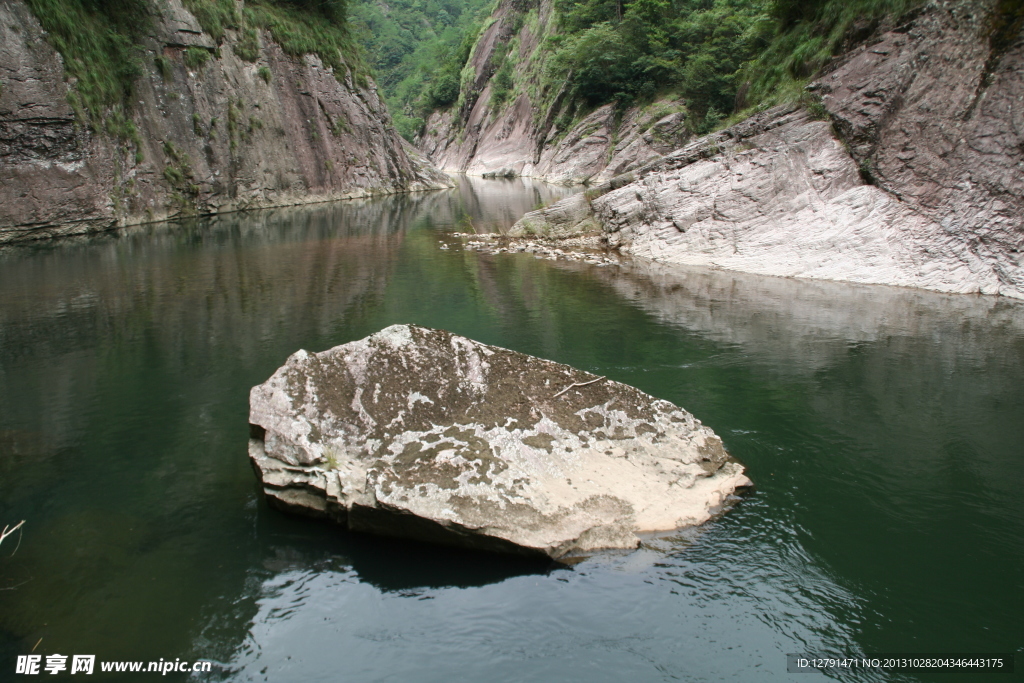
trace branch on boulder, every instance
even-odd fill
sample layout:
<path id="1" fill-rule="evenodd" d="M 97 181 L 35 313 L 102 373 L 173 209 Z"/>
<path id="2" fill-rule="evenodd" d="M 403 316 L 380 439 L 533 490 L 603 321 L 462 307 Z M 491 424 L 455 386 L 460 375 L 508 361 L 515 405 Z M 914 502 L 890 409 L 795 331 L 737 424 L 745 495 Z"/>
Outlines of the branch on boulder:
<path id="1" fill-rule="evenodd" d="M 602 376 L 595 379 L 586 382 L 578 383 L 574 383 L 568 386 L 553 396 L 552 398 L 557 398 L 568 391 L 573 388 L 586 386 L 600 381 L 607 378 L 606 376 Z"/>
<path id="2" fill-rule="evenodd" d="M 24 524 L 25 520 L 23 520 L 12 527 L 5 525 L 5 526 L 2 532 L 0 532 L 0 543 L 9 536 L 19 529 Z M 20 546 L 20 535 L 19 537 L 19 542 L 14 551 L 15 553 Z"/>

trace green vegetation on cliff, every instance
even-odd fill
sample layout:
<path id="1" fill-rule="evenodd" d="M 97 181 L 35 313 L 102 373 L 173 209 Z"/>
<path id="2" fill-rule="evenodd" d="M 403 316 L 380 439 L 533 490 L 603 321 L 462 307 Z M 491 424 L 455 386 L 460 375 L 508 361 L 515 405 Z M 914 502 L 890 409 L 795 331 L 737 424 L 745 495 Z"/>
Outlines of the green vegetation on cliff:
<path id="1" fill-rule="evenodd" d="M 154 14 L 162 5 L 162 0 L 25 0 L 48 34 L 48 39 L 63 58 L 67 77 L 74 83 L 69 100 L 80 121 L 97 132 L 105 132 L 128 141 L 138 137 L 129 117 L 135 81 L 151 66 L 167 79 L 172 68 L 169 58 L 161 54 L 147 60 L 143 42 L 154 23 Z M 343 80 L 351 69 L 364 86 L 366 68 L 360 59 L 358 47 L 350 36 L 346 19 L 346 0 L 259 0 L 248 3 L 243 12 L 237 12 L 234 0 L 185 0 L 185 6 L 219 45 L 225 40 L 229 30 L 237 32 L 233 49 L 243 60 L 256 61 L 259 57 L 257 29 L 266 29 L 287 54 L 296 56 L 309 53 L 315 54 Z M 190 69 L 198 69 L 212 57 L 220 55 L 200 48 L 189 48 L 181 57 Z"/>
<path id="2" fill-rule="evenodd" d="M 802 97 L 804 86 L 830 62 L 854 44 L 869 37 L 885 22 L 894 23 L 924 4 L 924 0 L 773 0 L 770 10 L 774 31 L 772 41 L 745 70 L 744 75 L 750 89 L 738 103 L 740 109 L 751 106 L 798 100 Z"/>
<path id="3" fill-rule="evenodd" d="M 535 83 L 535 103 L 545 109 L 558 101 L 564 123 L 609 101 L 624 107 L 668 94 L 686 102 L 691 130 L 702 133 L 719 125 L 731 114 L 803 96 L 803 85 L 852 43 L 921 5 L 924 0 L 554 0 L 554 15 L 528 68 Z M 240 12 L 233 0 L 184 0 L 185 5 L 219 46 L 232 34 L 231 49 L 241 58 L 253 62 L 259 59 L 259 29 L 265 29 L 288 55 L 315 54 L 343 80 L 351 71 L 358 84 L 365 85 L 363 52 L 377 77 L 399 133 L 412 140 L 429 112 L 474 97 L 461 73 L 485 24 L 484 17 L 491 0 L 358 0 L 350 6 L 346 0 L 250 0 Z M 150 67 L 169 79 L 173 65 L 167 56 L 146 57 L 142 44 L 161 0 L 26 0 L 64 60 L 66 72 L 74 84 L 70 101 L 82 123 L 127 140 L 136 138 L 130 115 L 134 82 Z M 499 108 L 512 101 L 526 69 L 503 51 L 492 60 L 492 107 Z M 220 53 L 195 49 L 185 55 L 189 68 L 196 69 Z M 529 3 L 509 11 L 521 13 L 518 25 L 537 24 L 537 8 Z"/>
<path id="4" fill-rule="evenodd" d="M 234 0 L 184 0 L 185 7 L 197 18 L 204 30 L 219 43 L 223 42 L 229 29 L 238 31 L 238 38 L 233 45 L 234 52 L 243 59 L 254 62 L 259 57 L 257 29 L 266 29 L 287 55 L 316 54 L 325 65 L 332 68 L 339 79 L 343 79 L 350 68 L 359 76 L 366 71 L 359 55 L 359 47 L 350 34 L 346 17 L 348 9 L 346 0 L 249 0 L 241 13 L 237 12 Z"/>
<path id="5" fill-rule="evenodd" d="M 360 53 L 369 54 L 400 132 L 410 138 L 422 123 L 423 112 L 454 102 L 459 93 L 459 73 L 475 39 L 479 13 L 486 0 L 398 0 L 389 6 L 375 0 L 350 8 L 346 0 L 249 0 L 240 12 L 233 0 L 184 0 L 184 5 L 219 46 L 234 32 L 233 50 L 240 58 L 254 63 L 259 57 L 258 29 L 265 29 L 288 55 L 316 54 L 342 80 L 350 70 L 360 86 L 365 87 L 367 68 Z M 157 0 L 65 0 L 26 0 L 64 59 L 68 76 L 76 81 L 72 102 L 81 120 L 95 129 L 131 138 L 135 135 L 127 113 L 134 84 L 148 66 L 141 43 L 152 23 Z M 196 47 L 183 55 L 189 69 L 200 68 L 211 55 Z M 165 79 L 173 67 L 165 55 L 156 55 L 153 63 Z M 363 43 L 359 46 L 349 27 L 354 23 Z"/>
<path id="6" fill-rule="evenodd" d="M 243 14 L 247 27 L 255 26 L 266 29 L 287 54 L 294 56 L 306 54 L 317 54 L 324 64 L 334 69 L 336 77 L 343 80 L 347 69 L 353 71 L 360 86 L 366 87 L 365 76 L 366 68 L 360 57 L 358 45 L 351 35 L 345 17 L 345 0 L 306 0 L 290 2 L 285 0 L 248 2 Z"/>
<path id="7" fill-rule="evenodd" d="M 134 81 L 142 74 L 142 54 L 138 45 L 146 31 L 152 25 L 150 10 L 146 0 L 25 0 L 48 34 L 48 38 L 63 59 L 67 77 L 76 83 L 69 100 L 80 121 L 96 130 L 131 139 L 137 136 L 127 114 L 127 104 L 131 95 Z"/>
<path id="8" fill-rule="evenodd" d="M 805 84 L 854 40 L 866 38 L 882 21 L 899 17 L 921 4 L 922 0 L 641 0 L 556 0 L 561 30 L 549 38 L 546 48 L 551 51 L 547 74 L 550 83 L 567 83 L 571 102 L 592 106 L 614 101 L 624 105 L 652 99 L 656 94 L 676 94 L 688 104 L 691 129 L 698 133 L 714 128 L 725 116 L 737 110 L 800 98 Z"/>
<path id="9" fill-rule="evenodd" d="M 808 98 L 803 87 L 843 51 L 919 7 L 925 0 L 553 0 L 553 15 L 545 22 L 539 21 L 535 4 L 504 2 L 503 20 L 516 27 L 527 26 L 540 44 L 525 60 L 517 53 L 518 37 L 496 49 L 489 62 L 492 110 L 504 107 L 520 92 L 527 92 L 545 116 L 551 107 L 558 107 L 557 126 L 563 130 L 598 106 L 614 102 L 621 109 L 663 97 L 676 98 L 686 104 L 689 129 L 703 134 L 760 107 Z M 459 70 L 472 50 L 452 49 L 458 42 L 449 35 L 442 56 L 430 59 L 415 51 L 424 86 L 398 101 L 411 116 L 403 133 L 416 132 L 426 112 L 457 102 L 474 102 L 479 85 L 463 77 L 460 97 L 453 95 Z M 486 25 L 469 24 L 468 29 L 475 39 Z M 378 7 L 381 0 L 366 0 L 367 6 Z M 381 62 L 373 61 L 380 74 Z"/>
<path id="10" fill-rule="evenodd" d="M 770 45 L 772 31 L 767 0 L 641 0 L 555 0 L 560 13 L 562 31 L 548 40 L 553 53 L 547 76 L 553 83 L 567 82 L 571 100 L 594 107 L 615 100 L 624 106 L 669 92 L 679 93 L 688 103 L 694 129 L 705 129 L 732 111 L 741 71 L 746 63 Z"/>

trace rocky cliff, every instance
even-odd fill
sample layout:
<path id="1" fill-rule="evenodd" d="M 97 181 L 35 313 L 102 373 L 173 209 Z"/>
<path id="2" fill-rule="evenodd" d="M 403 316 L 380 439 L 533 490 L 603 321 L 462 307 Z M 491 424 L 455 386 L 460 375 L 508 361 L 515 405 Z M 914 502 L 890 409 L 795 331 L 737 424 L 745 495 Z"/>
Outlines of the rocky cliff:
<path id="1" fill-rule="evenodd" d="M 135 81 L 129 111 L 138 134 L 133 141 L 91 131 L 68 102 L 76 83 L 68 81 L 61 56 L 51 45 L 37 18 L 22 0 L 0 0 L 0 241 L 89 232 L 187 214 L 203 214 L 441 187 L 449 181 L 403 145 L 372 82 L 353 73 L 337 74 L 314 55 L 289 57 L 265 30 L 257 33 L 258 53 L 254 62 L 241 59 L 236 52 L 240 35 L 230 29 L 219 46 L 178 0 L 155 0 L 152 27 L 141 44 L 143 75 Z M 202 56 L 189 66 L 188 53 Z"/>
<path id="2" fill-rule="evenodd" d="M 433 162 L 445 171 L 475 175 L 530 176 L 565 184 L 600 183 L 671 151 L 690 138 L 684 122 L 684 108 L 675 100 L 660 100 L 649 105 L 633 107 L 618 113 L 613 104 L 603 105 L 573 124 L 560 119 L 567 113 L 563 102 L 566 92 L 556 92 L 542 79 L 546 55 L 542 43 L 555 31 L 558 18 L 552 0 L 501 0 L 477 41 L 462 74 L 462 87 L 458 102 L 450 109 L 431 113 L 416 144 Z M 515 84 L 507 98 L 493 98 L 496 87 L 495 72 L 506 59 L 514 64 Z"/>
<path id="3" fill-rule="evenodd" d="M 779 107 L 701 139 L 587 192 L 526 216 L 513 231 L 556 234 L 583 231 L 604 231 L 610 244 L 634 254 L 669 263 L 696 264 L 765 274 L 911 286 L 949 292 L 980 292 L 1024 298 L 1024 105 L 1024 40 L 1021 33 L 1024 15 L 1019 3 L 989 2 L 932 2 L 909 23 L 881 35 L 850 54 L 828 74 L 809 87 L 823 99 L 816 116 L 792 106 Z"/>

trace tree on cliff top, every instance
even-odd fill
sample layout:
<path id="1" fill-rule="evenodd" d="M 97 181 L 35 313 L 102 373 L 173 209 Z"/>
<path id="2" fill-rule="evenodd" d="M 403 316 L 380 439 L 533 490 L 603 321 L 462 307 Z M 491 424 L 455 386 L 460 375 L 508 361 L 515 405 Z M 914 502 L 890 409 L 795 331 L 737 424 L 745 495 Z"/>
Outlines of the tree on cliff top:
<path id="1" fill-rule="evenodd" d="M 553 53 L 548 62 L 547 81 L 553 87 L 568 83 L 571 104 L 579 111 L 615 101 L 622 107 L 663 94 L 677 94 L 687 102 L 691 130 L 703 133 L 716 125 L 724 113 L 803 98 L 805 84 L 854 42 L 864 39 L 886 21 L 892 22 L 922 4 L 924 0 L 555 0 L 561 32 L 548 38 L 546 49 Z"/>
<path id="2" fill-rule="evenodd" d="M 623 106 L 651 99 L 658 94 L 676 92 L 687 100 L 693 130 L 705 130 L 709 111 L 732 111 L 741 68 L 769 45 L 773 26 L 769 16 L 769 0 L 623 0 L 555 0 L 561 16 L 562 33 L 548 43 L 554 51 L 547 75 L 550 82 L 569 82 L 571 99 L 591 107 L 614 101 Z"/>

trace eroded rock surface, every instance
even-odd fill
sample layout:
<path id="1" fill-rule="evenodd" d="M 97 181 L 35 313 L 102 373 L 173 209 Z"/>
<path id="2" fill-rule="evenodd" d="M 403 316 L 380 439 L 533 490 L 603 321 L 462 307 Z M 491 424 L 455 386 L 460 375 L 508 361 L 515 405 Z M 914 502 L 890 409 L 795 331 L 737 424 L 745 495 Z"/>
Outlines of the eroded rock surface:
<path id="1" fill-rule="evenodd" d="M 641 532 L 664 531 L 705 522 L 737 487 L 750 485 L 742 466 L 728 456 L 718 436 L 683 409 L 630 387 L 564 365 L 480 343 L 444 331 L 396 324 L 364 339 L 315 354 L 298 350 L 268 381 L 251 389 L 249 456 L 271 502 L 287 510 L 333 519 L 355 530 L 507 552 L 560 558 L 599 549 L 637 547 Z"/>

